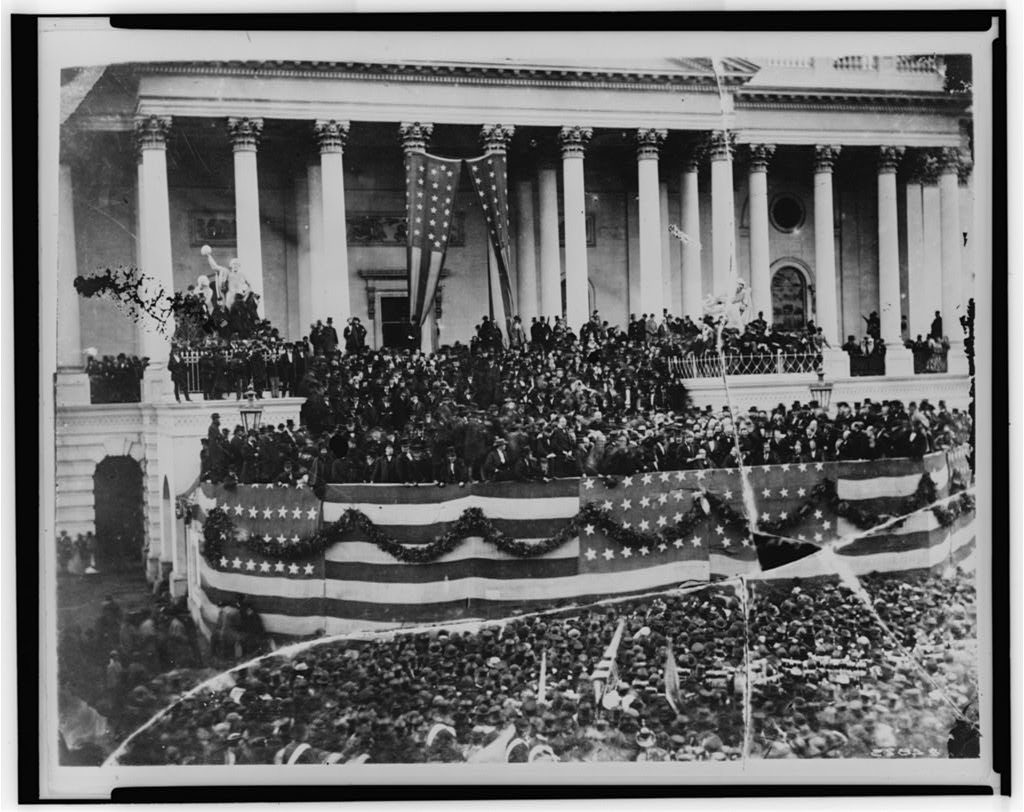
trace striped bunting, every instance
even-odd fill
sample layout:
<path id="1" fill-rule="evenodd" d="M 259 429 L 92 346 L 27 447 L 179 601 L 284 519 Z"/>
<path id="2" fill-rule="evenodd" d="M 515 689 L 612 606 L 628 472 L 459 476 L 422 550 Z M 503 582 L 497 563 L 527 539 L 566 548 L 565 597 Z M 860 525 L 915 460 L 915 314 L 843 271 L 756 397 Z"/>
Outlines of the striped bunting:
<path id="1" fill-rule="evenodd" d="M 236 603 L 239 594 L 247 595 L 270 633 L 289 637 L 388 629 L 449 621 L 492 618 L 617 595 L 626 595 L 741 574 L 762 578 L 809 577 L 827 568 L 828 555 L 815 554 L 762 574 L 753 542 L 740 529 L 721 526 L 713 515 L 695 524 L 683 539 L 656 537 L 642 543 L 620 541 L 614 532 L 586 524 L 554 550 L 529 558 L 516 557 L 480 537 L 466 538 L 432 562 L 406 563 L 381 550 L 357 527 L 310 560 L 286 560 L 258 554 L 245 536 L 283 537 L 286 544 L 340 518 L 349 508 L 363 512 L 388 538 L 413 549 L 443 536 L 468 508 L 479 509 L 499 531 L 521 543 L 536 544 L 560 533 L 587 502 L 598 505 L 621 527 L 659 535 L 678 523 L 704 491 L 715 494 L 743 514 L 741 474 L 735 469 L 654 472 L 617 479 L 563 479 L 545 483 L 479 483 L 458 487 L 352 484 L 326 486 L 322 504 L 308 490 L 243 486 L 229 493 L 203 484 L 194 495 L 201 507 L 224 506 L 242 532 L 239 539 L 227 541 L 216 561 L 194 555 L 197 572 L 189 577 L 204 626 L 214 627 L 220 606 Z M 940 498 L 948 494 L 951 465 L 964 466 L 964 453 L 936 452 L 923 458 L 759 466 L 748 470 L 760 522 L 785 521 L 826 477 L 835 482 L 838 497 L 865 512 L 890 515 L 917 489 L 923 472 L 930 474 Z M 960 516 L 949 528 L 942 528 L 930 510 L 919 511 L 897 526 L 866 534 L 821 505 L 783 535 L 828 547 L 857 574 L 938 567 L 959 561 L 974 548 L 973 516 Z M 202 530 L 194 524 L 189 533 L 193 544 L 200 544 Z"/>

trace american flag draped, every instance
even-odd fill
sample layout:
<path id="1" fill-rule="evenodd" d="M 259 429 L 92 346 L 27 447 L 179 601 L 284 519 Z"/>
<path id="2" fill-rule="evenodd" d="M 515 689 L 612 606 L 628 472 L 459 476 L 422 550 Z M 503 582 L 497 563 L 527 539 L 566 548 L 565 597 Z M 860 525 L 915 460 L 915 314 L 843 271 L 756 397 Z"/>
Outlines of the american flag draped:
<path id="1" fill-rule="evenodd" d="M 507 171 L 507 158 L 503 151 L 490 151 L 478 158 L 466 161 L 470 177 L 482 208 L 487 224 L 495 273 L 490 274 L 491 316 L 497 323 L 506 327 L 506 336 L 509 321 L 515 313 L 510 278 L 511 263 Z"/>
<path id="2" fill-rule="evenodd" d="M 747 527 L 741 473 L 734 469 L 655 471 L 619 478 L 558 479 L 551 482 L 474 483 L 463 488 L 331 483 L 319 496 L 306 487 L 201 484 L 189 495 L 196 505 L 189 549 L 190 590 L 208 627 L 216 622 L 219 606 L 232 603 L 245 593 L 271 633 L 296 636 L 449 621 L 460 618 L 502 617 L 567 601 L 646 592 L 743 574 L 750 578 L 814 577 L 832 573 L 894 572 L 950 566 L 969 555 L 974 543 L 973 509 L 953 510 L 952 473 L 960 461 L 957 452 L 934 452 L 921 459 L 777 464 L 748 468 L 759 527 L 752 537 Z M 476 527 L 437 557 L 418 562 L 403 560 L 378 544 L 368 525 L 352 527 L 325 548 L 295 547 L 352 509 L 364 515 L 383 536 L 411 551 L 442 538 L 469 509 L 478 510 L 501 535 L 517 544 L 545 546 L 537 555 L 516 554 Z M 214 506 L 227 513 L 235 532 L 209 558 L 200 552 L 206 516 Z M 937 513 L 927 501 L 911 514 L 906 502 L 920 490 L 926 473 L 939 503 Z M 792 548 L 806 545 L 810 554 L 797 558 Z M 737 523 L 717 504 L 745 519 Z M 902 517 L 897 523 L 881 522 L 881 517 Z"/>
<path id="3" fill-rule="evenodd" d="M 461 160 L 436 157 L 420 151 L 407 152 L 405 165 L 407 185 L 406 193 L 408 224 L 408 275 L 410 316 L 422 328 L 428 319 L 437 289 L 450 234 L 455 193 L 458 185 Z"/>

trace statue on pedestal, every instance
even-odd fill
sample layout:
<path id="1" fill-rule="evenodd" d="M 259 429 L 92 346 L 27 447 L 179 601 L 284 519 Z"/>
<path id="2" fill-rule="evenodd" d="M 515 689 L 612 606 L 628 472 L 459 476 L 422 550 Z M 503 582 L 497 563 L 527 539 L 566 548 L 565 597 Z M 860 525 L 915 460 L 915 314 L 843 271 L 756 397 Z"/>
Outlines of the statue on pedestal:
<path id="1" fill-rule="evenodd" d="M 235 297 L 240 295 L 244 301 L 253 292 L 251 287 L 241 270 L 241 262 L 237 257 L 231 259 L 227 268 L 220 265 L 213 259 L 211 246 L 203 245 L 200 252 L 208 259 L 211 269 L 217 274 L 214 286 L 214 292 L 221 304 L 230 309 L 239 300 Z"/>

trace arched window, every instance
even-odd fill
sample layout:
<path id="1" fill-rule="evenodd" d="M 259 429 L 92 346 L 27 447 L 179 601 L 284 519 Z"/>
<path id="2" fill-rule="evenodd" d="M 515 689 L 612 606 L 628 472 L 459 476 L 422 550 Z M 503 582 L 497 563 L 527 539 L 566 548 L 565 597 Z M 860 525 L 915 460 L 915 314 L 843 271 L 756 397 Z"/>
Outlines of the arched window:
<path id="1" fill-rule="evenodd" d="M 788 331 L 804 329 L 807 319 L 807 285 L 803 275 L 798 269 L 792 266 L 779 268 L 773 275 L 771 285 L 772 309 L 772 320 L 776 329 Z"/>

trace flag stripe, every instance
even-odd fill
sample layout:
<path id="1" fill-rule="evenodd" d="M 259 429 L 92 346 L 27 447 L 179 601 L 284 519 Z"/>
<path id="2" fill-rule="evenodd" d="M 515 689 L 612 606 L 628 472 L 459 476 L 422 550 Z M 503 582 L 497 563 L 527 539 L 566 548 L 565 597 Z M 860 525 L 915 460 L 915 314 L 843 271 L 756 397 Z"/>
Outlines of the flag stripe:
<path id="1" fill-rule="evenodd" d="M 541 541 L 558 533 L 571 517 L 552 519 L 489 519 L 496 529 L 510 537 L 522 541 Z M 409 524 L 391 524 L 385 521 L 375 522 L 375 526 L 388 537 L 394 541 L 405 545 L 414 546 L 426 544 L 443 535 L 454 526 L 455 522 L 441 522 L 421 525 Z M 345 541 L 363 541 L 366 535 L 356 527 L 345 533 Z M 493 545 L 486 545 L 490 550 L 498 551 Z"/>
<path id="2" fill-rule="evenodd" d="M 527 503 L 522 499 L 470 495 L 439 503 L 422 503 L 388 504 L 365 502 L 324 502 L 323 517 L 325 522 L 333 522 L 340 518 L 346 509 L 353 508 L 366 514 L 375 524 L 387 526 L 403 525 L 420 527 L 446 522 L 455 522 L 468 508 L 480 508 L 489 519 L 521 520 L 525 512 L 532 520 L 569 519 L 575 516 L 579 509 L 579 497 L 559 497 L 531 500 Z"/>
<path id="3" fill-rule="evenodd" d="M 921 481 L 922 471 L 916 473 L 891 476 L 879 476 L 872 478 L 857 478 L 845 477 L 837 480 L 837 494 L 840 499 L 848 501 L 863 501 L 876 499 L 882 497 L 904 497 L 912 495 L 917 489 Z M 945 488 L 948 483 L 948 471 L 945 465 L 929 473 L 938 489 Z"/>
<path id="4" fill-rule="evenodd" d="M 844 556 L 843 560 L 853 574 L 859 576 L 877 572 L 881 573 L 910 571 L 945 567 L 951 560 L 950 551 L 954 552 L 974 542 L 975 534 L 973 524 L 969 524 L 950 533 L 938 544 L 925 548 L 858 556 Z M 761 578 L 767 580 L 829 576 L 835 574 L 823 557 L 812 555 L 789 564 L 761 574 Z"/>
<path id="5" fill-rule="evenodd" d="M 582 595 L 610 594 L 678 583 L 690 580 L 708 580 L 708 566 L 706 560 L 674 563 L 625 572 L 585 573 L 577 575 L 546 578 L 519 578 L 504 580 L 479 577 L 472 577 L 444 582 L 407 583 L 399 593 L 390 589 L 382 589 L 376 584 L 353 580 L 330 579 L 326 583 L 326 598 L 378 604 L 428 604 L 470 599 L 511 601 L 575 599 Z"/>
<path id="6" fill-rule="evenodd" d="M 538 499 L 543 500 L 558 497 L 579 498 L 580 478 L 561 478 L 545 482 L 481 482 L 471 483 L 462 488 L 451 485 L 441 488 L 429 485 L 421 485 L 417 487 L 394 484 L 340 483 L 326 484 L 323 501 L 327 504 L 338 502 L 399 505 L 438 504 L 469 496 L 484 497 L 495 496 L 507 499 Z"/>
<path id="7" fill-rule="evenodd" d="M 473 577 L 495 580 L 534 579 L 575 576 L 578 571 L 578 557 L 550 559 L 512 559 L 470 558 L 442 563 L 416 564 L 393 563 L 389 564 L 366 563 L 357 561 L 328 561 L 326 565 L 326 578 L 337 581 L 350 580 L 376 584 L 413 584 L 440 583 Z"/>
<path id="8" fill-rule="evenodd" d="M 906 458 L 892 457 L 869 461 L 841 461 L 825 464 L 827 474 L 836 479 L 857 480 L 915 475 L 919 478 L 924 471 L 933 474 L 946 467 L 946 452 L 929 452 L 921 458 Z M 834 466 L 833 473 L 828 473 L 828 468 Z"/>
<path id="9" fill-rule="evenodd" d="M 328 565 L 335 562 L 362 564 L 398 564 L 397 559 L 368 541 L 352 540 L 332 545 L 324 552 Z M 477 537 L 468 537 L 453 550 L 438 558 L 436 563 L 454 563 L 469 559 L 483 559 L 511 561 L 522 560 Z M 572 538 L 559 548 L 529 560 L 556 560 L 563 559 L 576 561 L 579 553 L 579 539 Z M 518 541 L 525 543 L 538 543 L 541 539 L 518 538 Z"/>

